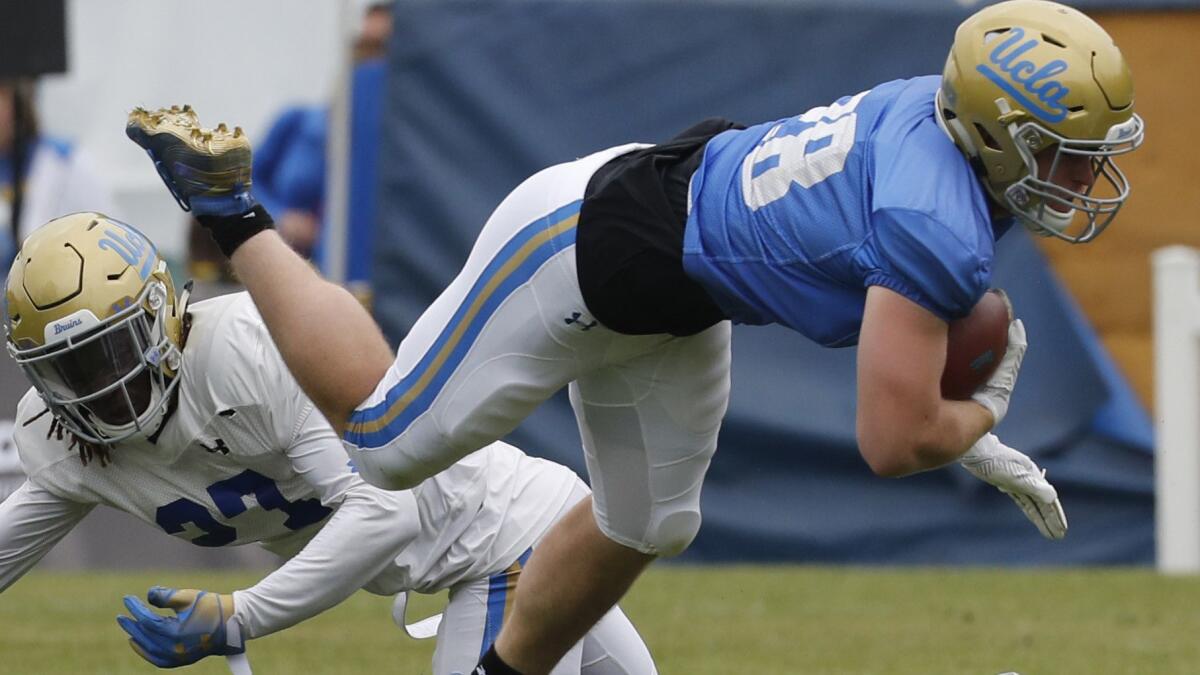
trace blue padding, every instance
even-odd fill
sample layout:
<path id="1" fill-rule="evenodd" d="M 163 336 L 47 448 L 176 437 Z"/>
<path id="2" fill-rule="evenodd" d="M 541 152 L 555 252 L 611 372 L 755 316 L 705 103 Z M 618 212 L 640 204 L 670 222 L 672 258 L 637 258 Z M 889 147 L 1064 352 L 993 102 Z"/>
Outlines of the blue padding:
<path id="1" fill-rule="evenodd" d="M 624 142 L 664 140 L 703 117 L 718 115 L 749 123 L 791 115 L 892 78 L 940 72 L 955 27 L 969 11 L 952 2 L 883 3 L 754 2 L 750 3 L 403 1 L 397 4 L 396 34 L 389 60 L 381 146 L 379 215 L 373 274 L 376 315 L 394 342 L 459 271 L 483 222 L 498 202 L 522 179 L 546 166 Z M 1153 553 L 1153 482 L 1147 418 L 1029 238 L 1015 230 L 999 244 L 993 284 L 1007 289 L 1027 327 L 1031 345 L 1002 438 L 1035 457 L 1058 487 L 1072 528 L 1066 541 L 1045 542 L 1005 496 L 955 467 L 901 480 L 875 478 L 857 453 L 854 438 L 854 350 L 824 350 L 781 328 L 737 328 L 734 335 L 733 397 L 717 454 L 703 492 L 704 526 L 683 560 L 990 564 L 1150 563 Z M 561 394 L 535 412 L 509 439 L 533 454 L 550 457 L 584 472 L 579 437 L 566 397 Z"/>
<path id="2" fill-rule="evenodd" d="M 345 249 L 345 280 L 349 282 L 368 282 L 371 277 L 372 254 L 371 250 L 372 234 L 377 217 L 380 147 L 380 135 L 382 131 L 382 109 L 386 76 L 386 64 L 383 59 L 372 59 L 359 64 L 354 68 L 351 106 L 350 172 L 349 199 L 347 210 L 347 239 Z"/>

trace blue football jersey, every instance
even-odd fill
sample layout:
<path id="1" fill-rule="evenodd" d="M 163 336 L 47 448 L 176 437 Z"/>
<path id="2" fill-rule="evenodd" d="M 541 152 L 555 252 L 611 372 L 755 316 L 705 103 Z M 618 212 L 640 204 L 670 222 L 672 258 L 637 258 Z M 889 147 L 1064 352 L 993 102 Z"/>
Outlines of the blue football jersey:
<path id="1" fill-rule="evenodd" d="M 965 159 L 935 121 L 934 97 L 941 78 L 931 76 L 890 82 L 800 115 L 718 135 L 706 145 L 703 161 L 692 178 L 689 211 L 684 240 L 684 267 L 736 323 L 785 325 L 826 346 L 845 346 L 857 343 L 868 286 L 878 285 L 894 290 L 948 321 L 966 315 L 989 286 L 995 239 L 1012 221 L 1007 219 L 993 226 L 983 188 Z"/>

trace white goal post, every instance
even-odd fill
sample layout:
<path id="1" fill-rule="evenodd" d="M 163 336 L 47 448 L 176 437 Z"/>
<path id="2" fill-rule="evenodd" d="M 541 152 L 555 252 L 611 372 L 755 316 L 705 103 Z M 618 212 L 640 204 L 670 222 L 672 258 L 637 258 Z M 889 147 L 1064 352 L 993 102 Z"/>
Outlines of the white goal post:
<path id="1" fill-rule="evenodd" d="M 1171 574 L 1192 574 L 1200 572 L 1200 251 L 1186 246 L 1170 246 L 1153 253 L 1156 449 L 1155 470 L 1157 567 L 1160 572 Z"/>

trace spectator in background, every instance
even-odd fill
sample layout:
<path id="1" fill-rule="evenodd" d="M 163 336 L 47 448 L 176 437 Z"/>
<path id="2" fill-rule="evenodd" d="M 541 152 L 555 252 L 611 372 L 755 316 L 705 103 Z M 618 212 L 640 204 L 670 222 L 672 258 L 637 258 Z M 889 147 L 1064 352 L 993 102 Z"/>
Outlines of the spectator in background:
<path id="1" fill-rule="evenodd" d="M 112 192 L 98 165 L 85 153 L 64 140 L 41 135 L 33 99 L 34 87 L 31 80 L 0 80 L 0 265 L 7 269 L 20 239 L 38 225 L 57 217 L 82 210 L 97 210 L 114 216 Z M 20 212 L 14 216 L 18 203 Z"/>
<path id="2" fill-rule="evenodd" d="M 83 151 L 62 140 L 41 134 L 34 102 L 34 82 L 27 79 L 14 80 L 0 79 L 0 267 L 5 275 L 23 237 L 48 220 L 74 212 L 96 209 L 112 215 L 114 211 L 112 193 L 97 164 Z M 12 421 L 0 415 L 0 502 L 25 479 L 12 448 Z M 19 378 L 15 366 L 6 359 L 0 365 L 0 383 L 12 383 Z M 15 401 L 14 393 L 0 392 L 0 402 Z"/>
<path id="3" fill-rule="evenodd" d="M 256 195 L 261 194 L 260 200 L 279 215 L 276 222 L 279 233 L 290 246 L 305 258 L 314 259 L 324 211 L 326 164 L 325 159 L 328 123 L 327 107 L 296 106 L 285 109 L 276 119 L 254 155 L 253 178 Z"/>
<path id="4" fill-rule="evenodd" d="M 286 109 L 278 116 L 264 139 L 256 149 L 253 170 L 254 194 L 275 217 L 278 232 L 290 246 L 324 271 L 329 271 L 326 256 L 328 231 L 323 227 L 325 213 L 326 159 L 329 119 L 327 106 L 294 106 Z M 370 240 L 374 219 L 381 98 L 385 72 L 384 58 L 392 30 L 392 3 L 371 3 L 364 12 L 361 27 L 353 48 L 350 171 L 351 198 L 347 214 L 346 283 L 359 299 L 369 305 Z"/>

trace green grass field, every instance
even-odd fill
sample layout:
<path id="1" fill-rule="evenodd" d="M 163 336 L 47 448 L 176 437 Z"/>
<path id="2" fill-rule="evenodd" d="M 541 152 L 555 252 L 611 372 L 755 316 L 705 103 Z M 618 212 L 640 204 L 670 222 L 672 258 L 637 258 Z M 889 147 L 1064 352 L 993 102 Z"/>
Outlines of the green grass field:
<path id="1" fill-rule="evenodd" d="M 1200 674 L 1200 579 L 1161 578 L 1146 570 L 1030 571 L 776 567 L 659 567 L 643 578 L 623 605 L 643 633 L 663 674 L 793 673 L 911 675 L 989 675 L 1016 670 L 1023 675 Z M 254 574 L 225 575 L 170 571 L 157 574 L 31 574 L 0 596 L 0 673 L 149 673 L 155 671 L 131 652 L 113 618 L 121 610 L 120 597 L 158 583 L 228 590 L 253 582 Z M 361 593 L 334 610 L 283 633 L 249 643 L 249 652 L 256 674 L 428 673 L 433 641 L 414 642 L 403 635 L 390 621 L 390 600 Z M 222 659 L 210 659 L 187 670 L 191 673 L 228 673 Z M 432 599 L 416 608 L 435 608 Z"/>

